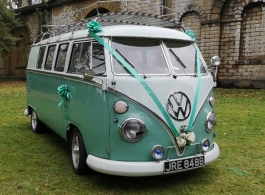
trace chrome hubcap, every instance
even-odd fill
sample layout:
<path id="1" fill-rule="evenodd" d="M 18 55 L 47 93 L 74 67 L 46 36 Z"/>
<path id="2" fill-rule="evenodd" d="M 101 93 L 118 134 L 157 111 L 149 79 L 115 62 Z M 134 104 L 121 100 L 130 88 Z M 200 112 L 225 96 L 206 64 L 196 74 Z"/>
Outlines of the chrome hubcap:
<path id="1" fill-rule="evenodd" d="M 75 134 L 74 134 L 72 142 L 72 158 L 73 164 L 75 168 L 78 168 L 79 162 L 79 155 L 80 157 L 79 149 L 79 145 L 78 136 Z"/>
<path id="2" fill-rule="evenodd" d="M 35 129 L 36 129 L 37 121 L 37 117 L 35 112 L 33 110 L 32 115 L 32 128 Z"/>

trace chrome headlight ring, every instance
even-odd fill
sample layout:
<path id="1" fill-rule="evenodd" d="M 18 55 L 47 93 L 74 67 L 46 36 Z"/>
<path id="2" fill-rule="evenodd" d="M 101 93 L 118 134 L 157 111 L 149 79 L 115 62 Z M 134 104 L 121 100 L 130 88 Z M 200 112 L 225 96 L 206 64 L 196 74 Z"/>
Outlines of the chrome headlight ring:
<path id="1" fill-rule="evenodd" d="M 147 131 L 146 127 L 142 121 L 138 119 L 134 118 L 131 118 L 126 120 L 121 124 L 120 129 L 120 133 L 123 139 L 129 142 L 137 142 L 141 140 L 145 135 Z"/>
<path id="2" fill-rule="evenodd" d="M 201 144 L 202 150 L 204 152 L 205 152 L 209 149 L 210 145 L 210 141 L 208 139 L 204 139 Z"/>
<path id="3" fill-rule="evenodd" d="M 209 112 L 206 119 L 205 127 L 207 132 L 211 132 L 212 131 L 216 124 L 216 117 L 214 112 Z"/>
<path id="4" fill-rule="evenodd" d="M 209 103 L 212 108 L 215 104 L 215 98 L 213 97 L 209 97 Z"/>
<path id="5" fill-rule="evenodd" d="M 156 160 L 159 160 L 163 158 L 164 154 L 164 149 L 161 145 L 158 145 L 154 146 L 151 152 L 152 157 Z"/>

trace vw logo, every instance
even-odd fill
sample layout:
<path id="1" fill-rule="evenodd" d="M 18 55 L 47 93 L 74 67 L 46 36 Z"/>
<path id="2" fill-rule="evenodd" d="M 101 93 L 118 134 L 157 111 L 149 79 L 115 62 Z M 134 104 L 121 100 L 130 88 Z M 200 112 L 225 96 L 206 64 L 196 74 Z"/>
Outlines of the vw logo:
<path id="1" fill-rule="evenodd" d="M 191 104 L 189 99 L 186 94 L 185 94 L 182 92 L 174 92 L 170 94 L 167 101 L 166 108 L 168 113 L 173 119 L 178 121 L 182 121 L 186 120 L 189 116 L 191 111 Z"/>

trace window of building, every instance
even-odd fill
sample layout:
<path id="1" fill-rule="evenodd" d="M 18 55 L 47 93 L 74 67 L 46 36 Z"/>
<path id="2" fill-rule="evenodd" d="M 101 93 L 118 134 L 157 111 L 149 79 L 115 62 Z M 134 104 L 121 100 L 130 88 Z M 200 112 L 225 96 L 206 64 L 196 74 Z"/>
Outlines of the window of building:
<path id="1" fill-rule="evenodd" d="M 242 16 L 241 29 L 240 50 L 240 59 L 243 60 L 248 59 L 246 60 L 255 59 L 264 59 L 265 53 L 264 43 L 265 35 L 264 31 L 265 17 L 264 11 L 265 9 L 265 3 L 252 3 L 247 6 L 243 11 Z"/>

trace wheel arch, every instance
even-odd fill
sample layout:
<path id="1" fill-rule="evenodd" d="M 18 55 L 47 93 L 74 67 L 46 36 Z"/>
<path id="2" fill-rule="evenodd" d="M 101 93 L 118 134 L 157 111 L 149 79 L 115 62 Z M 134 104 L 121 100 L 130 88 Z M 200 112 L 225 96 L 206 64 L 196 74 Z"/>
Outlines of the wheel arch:
<path id="1" fill-rule="evenodd" d="M 77 125 L 73 124 L 74 123 L 69 123 L 67 127 L 66 136 L 67 142 L 69 142 L 70 144 L 71 139 L 71 135 L 73 131 L 74 128 L 76 128 L 80 133 L 82 135 Z"/>
<path id="2" fill-rule="evenodd" d="M 28 113 L 28 115 L 31 115 L 32 111 L 33 110 L 37 110 L 35 108 L 30 105 L 27 105 Z"/>

